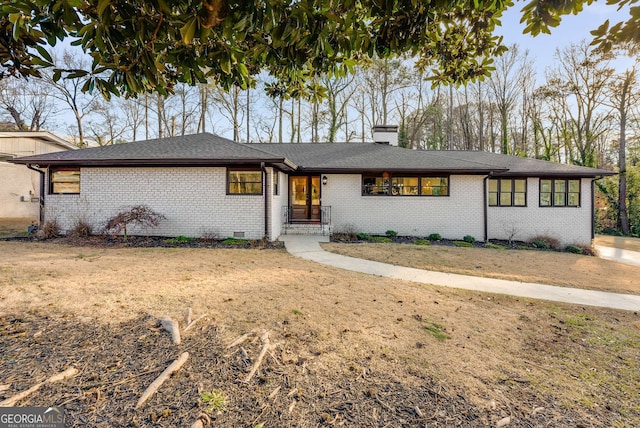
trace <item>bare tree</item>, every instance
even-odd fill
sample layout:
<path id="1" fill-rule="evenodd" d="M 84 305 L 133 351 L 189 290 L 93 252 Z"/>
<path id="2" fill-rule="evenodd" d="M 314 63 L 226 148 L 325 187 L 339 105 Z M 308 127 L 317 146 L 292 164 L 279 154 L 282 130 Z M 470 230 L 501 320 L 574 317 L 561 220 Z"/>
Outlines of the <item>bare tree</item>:
<path id="1" fill-rule="evenodd" d="M 12 119 L 17 129 L 29 131 L 38 131 L 42 129 L 49 118 L 52 117 L 55 106 L 54 100 L 48 93 L 45 86 L 41 80 L 37 79 L 28 80 L 17 78 L 0 79 L 0 104 L 6 112 L 5 114 L 0 114 L 0 118 L 6 115 Z"/>

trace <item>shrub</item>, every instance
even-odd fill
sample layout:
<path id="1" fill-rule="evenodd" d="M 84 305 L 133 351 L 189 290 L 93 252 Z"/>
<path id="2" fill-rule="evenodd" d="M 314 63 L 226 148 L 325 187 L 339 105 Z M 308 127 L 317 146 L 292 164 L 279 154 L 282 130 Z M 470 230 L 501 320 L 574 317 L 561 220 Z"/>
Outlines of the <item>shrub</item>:
<path id="1" fill-rule="evenodd" d="M 387 237 L 379 236 L 375 236 L 377 237 L 372 237 L 369 239 L 371 242 L 382 243 L 389 243 L 393 242 L 391 238 Z"/>
<path id="2" fill-rule="evenodd" d="M 52 220 L 49 220 L 45 222 L 41 229 L 42 233 L 42 239 L 49 239 L 57 237 L 60 235 L 60 227 L 56 218 Z"/>
<path id="3" fill-rule="evenodd" d="M 90 236 L 92 233 L 93 229 L 91 224 L 84 220 L 78 220 L 70 231 L 70 235 L 77 238 L 84 238 Z"/>
<path id="4" fill-rule="evenodd" d="M 235 238 L 229 237 L 222 241 L 224 243 L 222 244 L 232 245 L 236 245 L 240 246 L 248 244 L 249 242 L 248 240 L 244 239 Z"/>
<path id="5" fill-rule="evenodd" d="M 196 239 L 195 238 L 183 236 L 181 235 L 174 238 L 170 238 L 165 240 L 165 242 L 174 244 L 177 243 L 185 243 L 192 242 Z"/>
<path id="6" fill-rule="evenodd" d="M 561 248 L 560 243 L 557 239 L 552 237 L 546 236 L 535 236 L 530 242 L 539 248 L 543 248 L 548 249 L 546 248 L 556 249 L 556 250 Z M 546 247 L 542 246 L 545 244 L 547 245 Z"/>
<path id="7" fill-rule="evenodd" d="M 473 245 L 471 242 L 463 241 L 454 241 L 454 245 L 458 247 L 473 247 Z"/>
<path id="8" fill-rule="evenodd" d="M 114 235 L 119 235 L 122 231 L 125 241 L 127 237 L 127 227 L 130 225 L 134 225 L 142 228 L 157 227 L 161 220 L 166 218 L 165 216 L 156 212 L 146 205 L 138 205 L 124 210 L 109 219 L 105 228 L 105 232 L 110 232 Z"/>
<path id="9" fill-rule="evenodd" d="M 420 239 L 416 239 L 414 242 L 415 245 L 429 245 L 432 243 L 428 240 Z"/>
<path id="10" fill-rule="evenodd" d="M 582 254 L 583 249 L 578 246 L 572 245 L 568 245 L 565 249 L 566 252 L 577 254 Z"/>
<path id="11" fill-rule="evenodd" d="M 370 240 L 370 236 L 368 234 L 360 232 L 356 234 L 356 238 L 359 240 L 367 241 Z"/>
<path id="12" fill-rule="evenodd" d="M 503 250 L 507 248 L 505 246 L 491 243 L 487 242 L 489 243 L 485 243 L 484 246 L 485 248 L 494 249 L 499 249 Z"/>
<path id="13" fill-rule="evenodd" d="M 477 241 L 476 240 L 473 236 L 469 235 L 465 235 L 463 238 L 463 242 L 464 241 L 472 244 Z"/>
<path id="14" fill-rule="evenodd" d="M 205 242 L 211 243 L 216 241 L 221 240 L 221 236 L 217 233 L 215 231 L 209 230 L 203 230 L 200 234 L 200 239 Z"/>
<path id="15" fill-rule="evenodd" d="M 385 233 L 387 237 L 392 238 L 397 237 L 398 233 L 395 231 L 391 230 L 387 230 Z"/>
<path id="16" fill-rule="evenodd" d="M 547 249 L 549 248 L 549 244 L 546 242 L 545 241 L 533 240 L 531 243 L 537 248 L 543 249 Z"/>
<path id="17" fill-rule="evenodd" d="M 357 234 L 357 229 L 354 225 L 350 224 L 344 224 L 334 230 L 333 235 L 334 239 L 349 241 L 355 241 Z"/>
<path id="18" fill-rule="evenodd" d="M 429 235 L 428 238 L 430 240 L 440 241 L 442 238 L 440 234 L 436 233 L 433 233 Z"/>

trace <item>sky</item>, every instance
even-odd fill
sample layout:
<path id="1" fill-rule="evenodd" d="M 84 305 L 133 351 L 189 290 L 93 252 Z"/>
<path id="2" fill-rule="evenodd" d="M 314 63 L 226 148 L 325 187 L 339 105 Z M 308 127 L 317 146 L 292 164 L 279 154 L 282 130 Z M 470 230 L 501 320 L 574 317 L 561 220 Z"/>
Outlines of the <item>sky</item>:
<path id="1" fill-rule="evenodd" d="M 529 56 L 535 60 L 539 81 L 544 80 L 544 72 L 553 62 L 556 50 L 578 43 L 585 39 L 589 41 L 594 37 L 589 32 L 598 28 L 605 20 L 609 19 L 611 24 L 628 19 L 628 6 L 617 12 L 617 6 L 607 5 L 605 1 L 601 0 L 590 5 L 577 15 L 568 15 L 564 16 L 560 25 L 552 30 L 550 35 L 542 34 L 535 37 L 521 33 L 526 25 L 519 23 L 522 16 L 520 11 L 526 3 L 519 0 L 514 7 L 509 8 L 502 18 L 502 27 L 498 29 L 497 34 L 504 36 L 504 42 L 507 46 L 517 43 L 522 50 L 529 50 Z M 624 69 L 633 62 L 627 58 L 616 61 L 616 68 Z"/>

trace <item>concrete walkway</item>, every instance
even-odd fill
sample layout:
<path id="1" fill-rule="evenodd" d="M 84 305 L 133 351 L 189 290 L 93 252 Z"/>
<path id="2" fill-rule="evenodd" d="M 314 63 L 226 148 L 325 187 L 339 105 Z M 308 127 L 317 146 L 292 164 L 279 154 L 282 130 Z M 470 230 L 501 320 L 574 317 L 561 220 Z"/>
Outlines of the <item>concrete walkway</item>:
<path id="1" fill-rule="evenodd" d="M 280 237 L 289 253 L 297 257 L 348 270 L 380 276 L 428 284 L 529 298 L 561 302 L 582 305 L 603 307 L 634 311 L 640 311 L 640 296 L 579 289 L 541 284 L 512 281 L 445 273 L 398 266 L 344 256 L 324 251 L 320 246 L 320 242 L 328 242 L 328 237 L 318 236 L 307 236 L 285 235 Z"/>
<path id="2" fill-rule="evenodd" d="M 613 261 L 638 267 L 640 267 L 640 252 L 625 249 L 602 246 L 603 245 L 594 245 L 594 247 L 598 253 L 599 257 L 604 259 Z M 640 277 L 638 280 L 640 281 Z"/>

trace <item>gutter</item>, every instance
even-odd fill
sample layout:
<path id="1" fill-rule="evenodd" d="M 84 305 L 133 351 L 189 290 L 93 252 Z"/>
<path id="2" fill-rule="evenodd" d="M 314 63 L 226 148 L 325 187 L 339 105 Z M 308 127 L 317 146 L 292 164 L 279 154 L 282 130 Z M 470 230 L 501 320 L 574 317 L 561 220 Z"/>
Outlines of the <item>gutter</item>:
<path id="1" fill-rule="evenodd" d="M 260 167 L 262 171 L 263 175 L 264 189 L 264 236 L 265 240 L 269 240 L 268 214 L 269 212 L 269 184 L 267 179 L 268 177 L 266 169 L 265 162 L 261 162 Z"/>
<path id="2" fill-rule="evenodd" d="M 38 165 L 33 166 L 32 164 L 26 164 L 27 168 L 34 171 L 38 172 L 40 175 L 40 184 L 39 207 L 39 227 L 42 227 L 44 223 L 44 217 L 45 195 L 45 171 L 39 168 Z"/>

